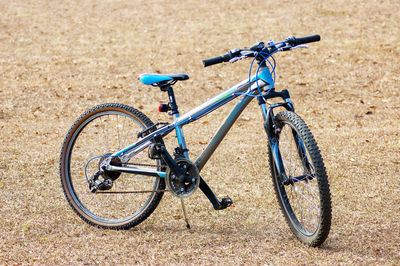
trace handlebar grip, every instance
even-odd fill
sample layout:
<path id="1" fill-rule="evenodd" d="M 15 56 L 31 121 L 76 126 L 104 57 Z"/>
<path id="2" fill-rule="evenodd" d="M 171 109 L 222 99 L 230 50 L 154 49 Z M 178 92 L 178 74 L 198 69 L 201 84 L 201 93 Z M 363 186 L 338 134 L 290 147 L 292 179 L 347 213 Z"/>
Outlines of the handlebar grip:
<path id="1" fill-rule="evenodd" d="M 212 58 L 203 60 L 203 64 L 205 68 L 206 67 L 217 64 L 224 62 L 226 62 L 230 60 L 230 56 L 229 54 L 225 54 L 225 55 Z"/>
<path id="2" fill-rule="evenodd" d="M 293 37 L 289 39 L 289 43 L 294 46 L 296 46 L 302 44 L 314 42 L 320 41 L 320 35 L 314 35 L 310 36 L 298 38 Z"/>

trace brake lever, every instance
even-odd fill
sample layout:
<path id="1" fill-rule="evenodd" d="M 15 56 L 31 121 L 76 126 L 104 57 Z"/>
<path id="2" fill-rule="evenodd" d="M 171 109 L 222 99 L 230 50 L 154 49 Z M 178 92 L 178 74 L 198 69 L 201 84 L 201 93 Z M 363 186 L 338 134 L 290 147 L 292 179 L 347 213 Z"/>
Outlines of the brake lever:
<path id="1" fill-rule="evenodd" d="M 235 57 L 229 60 L 230 63 L 233 63 L 247 57 L 248 56 L 241 56 L 239 57 Z"/>
<path id="2" fill-rule="evenodd" d="M 292 47 L 292 49 L 303 48 L 309 48 L 309 45 L 302 44 L 300 45 L 299 45 Z"/>
<path id="3" fill-rule="evenodd" d="M 301 44 L 303 45 L 291 46 L 285 46 L 278 49 L 278 51 L 289 51 L 293 49 L 302 48 L 309 48 L 309 45 L 307 45 Z"/>
<path id="4" fill-rule="evenodd" d="M 240 51 L 240 56 L 235 57 L 229 60 L 230 63 L 233 63 L 240 60 L 244 58 L 246 58 L 250 56 L 255 56 L 255 53 L 251 51 Z"/>

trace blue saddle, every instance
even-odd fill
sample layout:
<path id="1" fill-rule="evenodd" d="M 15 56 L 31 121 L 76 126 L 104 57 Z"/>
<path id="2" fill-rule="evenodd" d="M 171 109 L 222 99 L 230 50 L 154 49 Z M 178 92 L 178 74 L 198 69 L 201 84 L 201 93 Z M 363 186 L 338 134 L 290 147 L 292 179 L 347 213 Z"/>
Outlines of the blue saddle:
<path id="1" fill-rule="evenodd" d="M 159 83 L 166 81 L 174 80 L 176 81 L 181 80 L 185 80 L 189 79 L 189 76 L 186 74 L 142 74 L 139 76 L 139 80 L 144 84 L 147 85 L 151 85 Z"/>

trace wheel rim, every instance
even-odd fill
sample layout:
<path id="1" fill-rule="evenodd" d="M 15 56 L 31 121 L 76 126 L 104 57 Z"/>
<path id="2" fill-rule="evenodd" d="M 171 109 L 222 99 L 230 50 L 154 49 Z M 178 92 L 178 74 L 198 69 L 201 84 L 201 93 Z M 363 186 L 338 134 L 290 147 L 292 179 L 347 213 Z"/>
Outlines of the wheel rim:
<path id="1" fill-rule="evenodd" d="M 114 152 L 134 142 L 138 132 L 142 131 L 146 126 L 130 114 L 120 111 L 110 110 L 93 114 L 79 124 L 79 125 L 70 139 L 74 140 L 69 143 L 66 158 L 67 165 L 65 168 L 67 183 L 73 203 L 77 205 L 77 210 L 88 219 L 106 225 L 113 225 L 117 226 L 129 222 L 142 214 L 156 195 L 155 190 L 159 187 L 160 178 L 139 176 L 123 173 L 113 184 L 111 191 L 116 192 L 149 191 L 153 192 L 141 193 L 91 193 L 88 188 L 88 184 L 86 179 L 84 170 L 88 161 L 95 157 Z M 87 166 L 86 172 L 89 179 L 98 169 L 98 161 L 101 157 L 91 161 Z M 140 158 L 140 163 L 154 164 L 155 162 L 147 157 L 147 150 L 144 150 L 133 158 L 135 161 Z"/>
<path id="2" fill-rule="evenodd" d="M 289 123 L 283 122 L 279 139 L 279 146 L 286 175 L 292 182 L 285 185 L 279 181 L 280 192 L 282 199 L 286 201 L 285 208 L 291 222 L 299 231 L 308 236 L 313 235 L 318 229 L 320 222 L 320 205 L 318 181 L 315 174 L 315 169 L 312 163 L 312 159 L 299 133 Z M 304 156 L 299 155 L 304 154 Z"/>

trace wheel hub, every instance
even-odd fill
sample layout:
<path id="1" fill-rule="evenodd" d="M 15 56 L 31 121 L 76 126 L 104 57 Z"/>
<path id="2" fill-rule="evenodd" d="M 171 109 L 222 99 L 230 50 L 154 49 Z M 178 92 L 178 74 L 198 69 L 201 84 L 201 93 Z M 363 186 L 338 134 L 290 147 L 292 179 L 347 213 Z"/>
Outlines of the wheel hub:
<path id="1" fill-rule="evenodd" d="M 121 172 L 112 171 L 108 171 L 105 169 L 103 169 L 103 173 L 100 175 L 105 179 L 103 180 L 112 179 L 113 181 L 116 180 L 121 174 Z M 112 157 L 109 164 L 117 166 L 122 166 L 122 163 L 119 157 Z M 101 166 L 104 161 L 105 160 L 110 157 L 107 157 L 113 153 L 109 153 L 104 156 L 105 157 L 100 158 L 99 163 L 99 169 L 101 169 Z"/>

